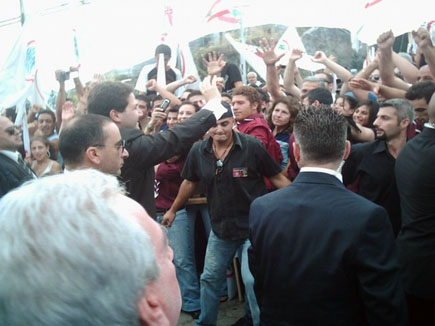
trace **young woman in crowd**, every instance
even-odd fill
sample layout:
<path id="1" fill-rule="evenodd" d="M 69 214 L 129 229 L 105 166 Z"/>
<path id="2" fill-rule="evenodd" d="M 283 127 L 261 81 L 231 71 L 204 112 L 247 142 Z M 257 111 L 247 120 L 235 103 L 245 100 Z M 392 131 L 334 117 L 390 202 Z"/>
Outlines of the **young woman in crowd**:
<path id="1" fill-rule="evenodd" d="M 359 102 L 356 107 L 353 116 L 353 120 L 360 125 L 365 127 L 372 128 L 373 128 L 373 123 L 375 120 L 379 109 L 379 105 L 378 103 L 373 101 L 367 100 L 368 101 Z"/>
<path id="2" fill-rule="evenodd" d="M 301 106 L 297 100 L 293 98 L 283 96 L 274 101 L 271 108 L 271 114 L 267 118 L 268 123 L 271 129 L 276 140 L 280 146 L 283 157 L 283 160 L 281 164 L 281 168 L 284 169 L 287 165 L 288 159 L 289 139 L 291 134 L 293 130 L 293 122 L 296 116 L 301 108 Z"/>
<path id="3" fill-rule="evenodd" d="M 30 144 L 31 146 L 31 156 L 32 160 L 31 167 L 37 176 L 40 177 L 48 175 L 52 175 L 58 173 L 62 171 L 61 167 L 59 163 L 55 161 L 50 159 L 49 144 L 48 139 L 42 136 L 34 136 L 31 140 Z"/>

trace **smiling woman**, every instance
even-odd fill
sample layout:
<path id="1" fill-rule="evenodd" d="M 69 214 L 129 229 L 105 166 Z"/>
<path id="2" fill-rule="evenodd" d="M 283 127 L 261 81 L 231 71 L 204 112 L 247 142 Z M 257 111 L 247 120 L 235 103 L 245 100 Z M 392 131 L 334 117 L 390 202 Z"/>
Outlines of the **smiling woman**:
<path id="1" fill-rule="evenodd" d="M 39 136 L 34 136 L 31 140 L 30 144 L 31 146 L 31 156 L 32 160 L 31 167 L 37 176 L 40 177 L 48 175 L 52 175 L 58 173 L 62 171 L 60 164 L 50 159 L 49 145 L 49 141 L 45 137 Z"/>

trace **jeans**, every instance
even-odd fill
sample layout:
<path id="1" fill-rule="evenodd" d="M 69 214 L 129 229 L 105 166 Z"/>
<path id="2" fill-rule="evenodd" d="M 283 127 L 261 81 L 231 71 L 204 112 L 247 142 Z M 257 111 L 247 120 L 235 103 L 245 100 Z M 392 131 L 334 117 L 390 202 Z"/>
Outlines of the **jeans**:
<path id="1" fill-rule="evenodd" d="M 174 254 L 174 264 L 176 268 L 176 273 L 182 297 L 182 310 L 188 312 L 195 311 L 200 309 L 200 292 L 197 274 L 194 250 L 195 220 L 195 215 L 191 216 L 187 214 L 186 209 L 182 209 L 176 212 L 176 217 L 172 225 L 168 230 L 168 236 L 169 244 L 173 250 Z M 162 217 L 158 216 L 158 221 L 162 221 Z"/>
<path id="2" fill-rule="evenodd" d="M 204 270 L 201 276 L 201 314 L 196 324 L 197 326 L 206 325 L 216 325 L 219 305 L 219 292 L 221 285 L 225 278 L 225 274 L 226 268 L 233 258 L 237 250 L 241 258 L 241 272 L 245 288 L 245 294 L 250 310 L 254 326 L 258 326 L 260 322 L 260 313 L 253 288 L 254 284 L 254 279 L 249 268 L 247 250 L 250 245 L 249 239 L 243 240 L 228 240 L 219 238 L 211 231 L 208 242 L 206 253 Z"/>

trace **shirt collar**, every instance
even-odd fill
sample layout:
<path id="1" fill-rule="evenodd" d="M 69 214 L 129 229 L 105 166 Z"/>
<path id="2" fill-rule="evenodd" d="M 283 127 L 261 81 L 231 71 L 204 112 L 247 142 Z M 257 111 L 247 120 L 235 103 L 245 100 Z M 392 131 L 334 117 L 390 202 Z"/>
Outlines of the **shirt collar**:
<path id="1" fill-rule="evenodd" d="M 16 162 L 18 162 L 19 157 L 21 157 L 21 154 L 17 151 L 13 152 L 13 151 L 4 150 L 0 150 L 0 153 L 15 161 Z"/>
<path id="2" fill-rule="evenodd" d="M 325 173 L 331 175 L 335 177 L 341 182 L 343 182 L 342 176 L 341 173 L 337 172 L 337 171 L 325 168 L 315 167 L 302 167 L 300 170 L 300 172 L 314 172 Z"/>
<path id="3" fill-rule="evenodd" d="M 386 142 L 378 139 L 374 141 L 377 142 L 376 146 L 373 152 L 374 153 L 388 152 L 387 149 Z"/>
<path id="4" fill-rule="evenodd" d="M 435 129 L 435 123 L 425 123 L 424 126 L 426 128 Z"/>
<path id="5" fill-rule="evenodd" d="M 239 136 L 239 133 L 233 130 L 233 139 L 235 146 L 239 146 L 243 151 L 243 147 Z M 213 152 L 212 147 L 213 140 L 211 136 L 207 141 L 206 147 L 203 149 L 211 153 Z"/>

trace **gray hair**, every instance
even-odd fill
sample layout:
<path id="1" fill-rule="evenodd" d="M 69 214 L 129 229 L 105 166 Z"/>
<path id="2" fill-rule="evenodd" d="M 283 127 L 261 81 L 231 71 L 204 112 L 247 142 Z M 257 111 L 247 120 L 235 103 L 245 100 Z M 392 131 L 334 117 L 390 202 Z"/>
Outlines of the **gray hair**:
<path id="1" fill-rule="evenodd" d="M 411 124 L 414 120 L 414 110 L 411 104 L 408 100 L 404 99 L 397 98 L 395 99 L 386 100 L 380 104 L 380 108 L 387 107 L 395 107 L 398 118 L 398 123 L 399 123 L 405 119 L 409 119 L 409 120 Z"/>
<path id="2" fill-rule="evenodd" d="M 318 83 L 318 87 L 325 88 L 326 88 L 326 84 L 325 79 L 316 77 L 314 76 L 308 76 L 303 79 L 303 82 L 314 82 Z"/>
<path id="3" fill-rule="evenodd" d="M 310 163 L 322 164 L 333 163 L 342 160 L 345 152 L 347 131 L 347 123 L 344 117 L 327 106 L 323 105 L 317 108 L 310 106 L 305 110 L 301 110 L 294 121 L 294 127 L 295 141 L 300 147 L 303 164 Z"/>
<path id="4" fill-rule="evenodd" d="M 57 175 L 29 182 L 4 196 L 0 203 L 0 326 L 60 325 L 65 326 L 90 325 L 94 326 L 125 325 L 139 325 L 137 302 L 143 296 L 148 283 L 158 278 L 159 272 L 154 253 L 154 247 L 148 234 L 132 219 L 124 217 L 108 204 L 124 192 L 115 177 L 93 170 L 80 170 L 62 175 Z"/>

